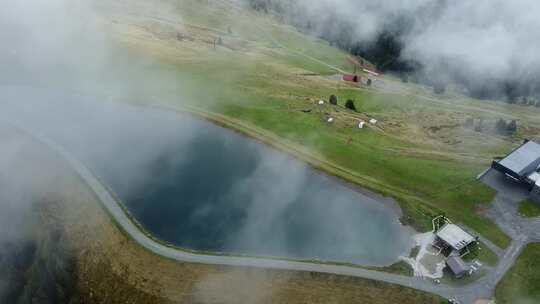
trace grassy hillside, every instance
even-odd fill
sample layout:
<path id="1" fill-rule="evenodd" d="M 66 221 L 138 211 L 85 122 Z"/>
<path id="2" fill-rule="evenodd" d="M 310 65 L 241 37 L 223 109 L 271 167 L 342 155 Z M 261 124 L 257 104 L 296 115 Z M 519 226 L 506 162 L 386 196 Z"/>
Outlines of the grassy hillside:
<path id="1" fill-rule="evenodd" d="M 540 244 L 529 244 L 517 261 L 517 262 L 506 275 L 497 287 L 496 294 L 497 303 L 527 304 L 538 303 L 540 302 L 540 289 L 538 288 L 540 285 Z"/>
<path id="2" fill-rule="evenodd" d="M 405 221 L 421 229 L 428 229 L 431 216 L 444 212 L 455 221 L 464 223 L 503 247 L 508 244 L 508 238 L 492 223 L 480 215 L 495 194 L 473 179 L 488 166 L 493 156 L 504 154 L 524 136 L 532 136 L 540 132 L 540 110 L 514 105 L 481 102 L 450 92 L 443 96 L 434 96 L 429 88 L 400 82 L 388 75 L 375 80 L 373 87 L 355 87 L 327 76 L 341 70 L 352 70 L 345 53 L 330 46 L 325 42 L 309 37 L 274 19 L 236 6 L 227 1 L 163 0 L 154 5 L 136 0 L 114 2 L 98 2 L 99 11 L 103 12 L 102 26 L 120 50 L 119 61 L 146 62 L 134 69 L 131 75 L 144 75 L 144 86 L 137 87 L 137 97 L 127 96 L 126 101 L 165 106 L 174 109 L 190 111 L 210 117 L 227 126 L 243 129 L 247 133 L 306 160 L 314 166 L 358 184 L 396 198 L 406 212 Z M 519 133 L 513 138 L 497 136 L 493 130 L 498 118 L 519 120 Z M 330 93 L 339 96 L 339 106 L 317 105 L 319 99 L 327 100 Z M 363 130 L 357 129 L 358 121 L 376 118 L 380 123 Z M 465 125 L 467 119 L 483 120 L 483 129 L 479 131 Z M 342 106 L 349 97 L 355 101 L 358 112 L 349 111 Z M 328 117 L 336 118 L 333 124 L 325 123 Z M 100 83 L 105 92 L 108 84 Z M 214 46 L 214 41 L 223 42 Z"/>

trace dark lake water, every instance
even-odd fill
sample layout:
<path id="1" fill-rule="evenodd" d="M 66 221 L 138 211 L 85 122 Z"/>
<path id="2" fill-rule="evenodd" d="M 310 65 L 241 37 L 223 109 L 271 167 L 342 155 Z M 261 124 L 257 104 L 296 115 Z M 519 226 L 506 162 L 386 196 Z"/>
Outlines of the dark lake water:
<path id="1" fill-rule="evenodd" d="M 188 249 L 226 253 L 351 262 L 366 265 L 387 265 L 397 261 L 398 256 L 407 253 L 411 245 L 411 236 L 409 230 L 400 225 L 396 210 L 319 173 L 303 163 L 255 141 L 208 122 L 164 111 L 117 104 L 97 102 L 87 97 L 7 87 L 0 90 L 0 100 L 3 106 L 1 116 L 36 129 L 62 145 L 85 163 L 117 196 L 146 230 L 159 239 Z"/>

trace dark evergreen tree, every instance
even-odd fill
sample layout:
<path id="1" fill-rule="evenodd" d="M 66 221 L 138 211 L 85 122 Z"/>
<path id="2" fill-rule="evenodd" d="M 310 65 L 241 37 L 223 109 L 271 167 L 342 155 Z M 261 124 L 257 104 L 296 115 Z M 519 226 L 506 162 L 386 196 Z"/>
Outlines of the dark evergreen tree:
<path id="1" fill-rule="evenodd" d="M 356 111 L 356 109 L 354 101 L 352 99 L 348 99 L 346 102 L 345 107 L 353 111 Z"/>
<path id="2" fill-rule="evenodd" d="M 337 96 L 333 95 L 331 95 L 329 101 L 329 103 L 333 105 L 337 105 L 338 101 Z"/>

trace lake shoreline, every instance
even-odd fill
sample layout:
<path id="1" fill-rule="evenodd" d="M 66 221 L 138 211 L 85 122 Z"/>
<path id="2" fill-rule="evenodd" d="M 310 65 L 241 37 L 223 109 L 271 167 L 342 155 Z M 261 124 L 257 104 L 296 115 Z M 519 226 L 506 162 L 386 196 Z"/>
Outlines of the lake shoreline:
<path id="1" fill-rule="evenodd" d="M 275 142 L 263 136 L 259 136 L 242 128 L 235 127 L 234 123 L 227 121 L 225 116 L 208 112 L 200 112 L 194 109 L 178 109 L 162 105 L 146 104 L 136 104 L 136 106 L 141 106 L 145 108 L 157 109 L 169 113 L 173 112 L 178 115 L 185 115 L 199 119 L 202 119 L 223 128 L 260 143 L 306 164 L 317 174 L 333 181 L 373 200 L 376 201 L 393 212 L 400 219 L 404 214 L 403 210 L 399 203 L 394 198 L 372 190 L 364 186 L 342 176 L 336 176 L 336 174 L 319 166 L 315 166 L 310 159 L 305 157 L 302 153 L 295 153 L 295 150 L 282 147 L 281 143 Z M 402 224 L 407 227 L 415 234 L 419 232 L 414 227 Z"/>

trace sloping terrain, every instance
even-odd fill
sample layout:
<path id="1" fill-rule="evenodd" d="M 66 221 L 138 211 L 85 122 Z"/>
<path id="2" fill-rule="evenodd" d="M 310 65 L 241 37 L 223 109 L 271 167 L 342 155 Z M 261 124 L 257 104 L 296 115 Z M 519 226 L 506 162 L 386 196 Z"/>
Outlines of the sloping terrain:
<path id="1" fill-rule="evenodd" d="M 112 47 L 106 55 L 110 68 L 102 75 L 85 83 L 86 93 L 101 96 L 108 101 L 137 103 L 191 113 L 239 131 L 301 158 L 317 168 L 356 184 L 396 198 L 406 212 L 403 221 L 420 229 L 428 229 L 432 215 L 444 213 L 455 221 L 464 223 L 502 247 L 508 246 L 509 240 L 496 225 L 482 216 L 495 193 L 476 181 L 475 177 L 487 167 L 492 157 L 503 154 L 525 138 L 537 136 L 540 129 L 540 110 L 533 107 L 472 100 L 452 91 L 442 95 L 433 95 L 430 88 L 402 83 L 390 75 L 375 78 L 372 87 L 356 86 L 339 81 L 339 73 L 352 71 L 347 55 L 324 42 L 299 32 L 271 16 L 259 14 L 241 7 L 236 2 L 211 0 L 126 0 L 114 2 L 99 0 L 93 2 L 100 30 Z M 50 220 L 40 221 L 39 227 L 52 227 L 35 234 L 33 245 L 13 245 L 14 251 L 0 261 L 12 266 L 11 258 L 29 250 L 31 259 L 20 261 L 25 276 L 15 279 L 25 286 L 23 295 L 11 294 L 12 298 L 40 296 L 54 302 L 111 303 L 236 303 L 249 302 L 326 303 L 331 302 L 402 303 L 437 303 L 439 299 L 407 289 L 371 281 L 308 273 L 255 270 L 177 263 L 159 258 L 140 248 L 119 230 L 76 176 L 53 156 L 51 160 L 38 162 L 52 166 L 43 172 L 55 172 L 60 169 L 56 179 L 46 178 L 52 189 L 59 189 L 36 214 Z M 495 125 L 501 119 L 519 121 L 517 133 L 511 136 L 496 134 Z M 40 286 L 41 275 L 59 276 L 57 285 Z M 65 81 L 52 78 L 42 79 L 41 85 L 65 85 Z M 376 118 L 378 123 L 358 130 L 358 122 Z M 347 110 L 344 105 L 347 99 L 354 100 L 357 111 Z M 326 102 L 331 94 L 338 96 L 338 106 L 332 106 Z M 119 87 L 116 77 L 124 79 L 124 87 Z M 88 65 L 82 56 L 80 66 Z M 31 283 L 24 283 L 27 274 Z M 35 154 L 44 150 L 36 147 Z M 73 281 L 60 278 L 70 276 Z M 58 252 L 47 249 L 59 248 Z"/>

